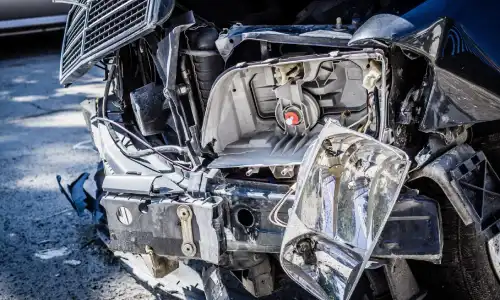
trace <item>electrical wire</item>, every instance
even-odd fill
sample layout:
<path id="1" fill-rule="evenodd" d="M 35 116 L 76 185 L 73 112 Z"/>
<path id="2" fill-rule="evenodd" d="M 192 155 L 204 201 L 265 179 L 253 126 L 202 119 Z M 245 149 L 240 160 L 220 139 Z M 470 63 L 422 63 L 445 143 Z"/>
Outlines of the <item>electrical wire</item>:
<path id="1" fill-rule="evenodd" d="M 111 124 L 119 128 L 135 139 L 143 145 L 149 149 L 144 150 L 140 150 L 135 152 L 129 152 L 118 140 L 117 145 L 123 154 L 129 157 L 134 158 L 138 158 L 149 155 L 155 153 L 174 165 L 188 171 L 190 169 L 179 163 L 165 156 L 160 152 L 166 152 L 180 154 L 185 154 L 188 152 L 186 148 L 181 147 L 172 145 L 167 145 L 156 147 L 152 146 L 137 135 L 133 133 L 117 122 L 107 118 L 107 105 L 111 84 L 113 81 L 115 73 L 117 69 L 117 65 L 113 64 L 110 72 L 109 77 L 106 83 L 103 100 L 102 107 L 102 117 L 94 117 L 94 119 L 105 122 L 106 126 L 109 130 L 108 124 Z"/>
<path id="2" fill-rule="evenodd" d="M 268 220 L 273 224 L 280 227 L 286 227 L 288 223 L 286 223 L 280 219 L 279 220 L 278 214 L 280 210 L 288 198 L 296 189 L 296 183 L 294 183 L 285 194 L 282 199 L 281 198 L 271 211 L 269 215 Z"/>
<path id="3" fill-rule="evenodd" d="M 163 153 L 172 153 L 180 155 L 183 155 L 188 153 L 187 149 L 179 146 L 173 145 L 165 145 L 161 146 L 158 146 L 154 147 L 158 152 Z M 154 153 L 154 151 L 150 149 L 140 150 L 134 152 L 130 152 L 128 151 L 124 148 L 123 150 L 127 152 L 127 156 L 133 157 L 134 158 L 138 158 L 146 156 Z"/>
<path id="4" fill-rule="evenodd" d="M 131 137 L 135 139 L 144 146 L 146 147 L 154 153 L 160 156 L 169 162 L 184 170 L 189 171 L 190 169 L 181 164 L 178 163 L 162 154 L 157 148 L 152 146 L 141 138 L 127 129 L 121 124 L 115 121 L 111 120 L 107 118 L 97 117 L 92 118 L 99 121 L 100 121 L 109 123 L 119 128 L 123 131 L 125 132 Z M 164 146 L 159 146 L 162 147 Z"/>
<path id="5" fill-rule="evenodd" d="M 372 123 L 371 118 L 368 118 L 366 123 L 362 129 L 359 130 L 362 131 L 363 134 L 367 134 L 366 133 L 368 129 Z M 372 113 L 370 109 L 370 112 L 368 116 L 371 116 Z"/>
<path id="6" fill-rule="evenodd" d="M 349 129 L 351 129 L 356 126 L 360 124 L 367 118 L 368 118 L 368 116 L 370 115 L 366 114 L 357 121 L 347 127 Z"/>
<path id="7" fill-rule="evenodd" d="M 372 123 L 372 117 L 373 111 L 372 107 L 373 103 L 373 93 L 369 93 L 368 101 L 367 106 L 367 114 L 368 118 L 366 122 L 363 127 L 359 128 L 358 132 L 364 133 L 365 135 L 369 127 Z"/>

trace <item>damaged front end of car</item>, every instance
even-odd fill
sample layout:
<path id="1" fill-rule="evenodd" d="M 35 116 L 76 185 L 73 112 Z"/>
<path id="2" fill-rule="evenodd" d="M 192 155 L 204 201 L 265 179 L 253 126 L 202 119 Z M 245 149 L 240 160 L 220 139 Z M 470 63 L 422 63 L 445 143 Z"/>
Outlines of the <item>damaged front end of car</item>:
<path id="1" fill-rule="evenodd" d="M 373 8 L 362 0 L 335 4 L 312 0 L 298 15 L 280 13 L 282 25 L 263 26 L 267 11 L 251 14 L 262 5 L 242 0 L 242 15 L 235 7 L 234 17 L 245 19 L 248 25 L 230 23 L 227 14 L 218 15 L 212 10 L 202 13 L 205 5 L 189 1 L 175 4 L 169 0 L 118 0 L 108 4 L 104 1 L 80 1 L 70 10 L 61 59 L 61 84 L 71 84 L 95 65 L 104 68 L 106 85 L 103 97 L 82 102 L 83 113 L 102 162 L 94 178 L 96 192 L 85 189 L 91 175 L 85 173 L 65 188 L 58 177 L 61 191 L 80 215 L 85 209 L 92 212 L 99 236 L 117 255 L 127 255 L 128 264 L 139 256 L 138 264 L 147 267 L 153 277 L 162 279 L 166 290 L 180 298 L 232 299 L 283 298 L 355 299 L 388 297 L 398 300 L 422 299 L 427 289 L 419 284 L 409 260 L 440 264 L 443 256 L 444 234 L 440 205 L 450 202 L 465 224 L 476 224 L 488 239 L 498 234 L 498 176 L 484 152 L 473 150 L 487 134 L 477 130 L 472 138 L 470 132 L 479 122 L 496 121 L 497 92 L 489 84 L 467 81 L 451 61 L 467 50 L 465 37 L 460 52 L 447 53 L 458 29 L 459 15 L 455 21 L 435 15 L 422 17 L 439 0 L 430 0 L 403 15 L 371 15 Z M 350 22 L 338 18 L 335 24 L 316 24 L 343 9 Z M 480 53 L 487 74 L 494 74 L 492 61 Z M 467 112 L 466 96 L 474 100 L 476 110 Z M 296 24 L 290 26 L 289 16 L 297 17 Z M 352 10 L 364 9 L 363 18 Z M 465 81 L 468 87 L 454 93 Z M 273 1 L 264 6 L 273 12 Z M 443 193 L 433 193 L 435 185 Z M 433 184 L 422 185 L 423 178 Z"/>

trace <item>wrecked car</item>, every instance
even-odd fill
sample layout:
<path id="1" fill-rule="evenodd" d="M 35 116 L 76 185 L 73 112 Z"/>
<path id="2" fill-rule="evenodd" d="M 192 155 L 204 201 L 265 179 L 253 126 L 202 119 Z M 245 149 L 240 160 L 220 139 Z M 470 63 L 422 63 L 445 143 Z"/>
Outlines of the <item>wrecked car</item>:
<path id="1" fill-rule="evenodd" d="M 89 210 L 101 238 L 111 250 L 143 256 L 152 275 L 159 278 L 173 275 L 180 268 L 189 268 L 200 281 L 201 299 L 293 298 L 298 299 L 420 299 L 443 295 L 456 299 L 495 299 L 499 293 L 499 252 L 500 184 L 498 175 L 500 138 L 499 40 L 490 34 L 500 27 L 496 15 L 498 3 L 486 0 L 475 4 L 465 1 L 432 0 L 407 2 L 375 1 L 238 1 L 237 5 L 228 1 L 119 0 L 65 1 L 73 3 L 67 22 L 61 57 L 60 82 L 70 86 L 94 66 L 104 70 L 106 84 L 103 97 L 82 102 L 83 114 L 102 162 L 94 177 L 97 192 L 83 188 L 90 174 L 83 174 L 66 187 L 58 177 L 61 190 L 80 215 Z M 173 295 L 182 298 L 194 297 L 185 290 Z"/>

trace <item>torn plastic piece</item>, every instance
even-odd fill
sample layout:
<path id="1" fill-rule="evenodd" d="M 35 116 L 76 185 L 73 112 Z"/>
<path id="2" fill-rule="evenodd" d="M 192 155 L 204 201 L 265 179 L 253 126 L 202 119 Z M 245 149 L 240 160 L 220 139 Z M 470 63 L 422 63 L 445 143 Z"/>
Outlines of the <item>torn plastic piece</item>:
<path id="1" fill-rule="evenodd" d="M 265 296 L 271 295 L 275 288 L 274 283 L 274 279 L 272 275 L 272 271 L 270 262 L 267 256 L 261 263 L 248 269 L 248 271 L 243 273 L 242 279 L 242 283 L 249 292 L 254 296 L 259 298 Z"/>
<path id="2" fill-rule="evenodd" d="M 188 184 L 187 192 L 194 197 L 198 197 L 202 198 L 208 196 L 208 188 L 211 182 L 215 182 L 219 179 L 221 179 L 221 173 L 219 169 L 211 169 L 208 174 L 204 172 L 191 172 Z"/>
<path id="3" fill-rule="evenodd" d="M 429 261 L 435 263 L 440 263 L 442 255 L 443 243 L 443 236 L 439 205 L 436 201 L 423 195 L 411 194 L 405 194 L 400 196 L 394 207 L 381 235 L 372 255 L 373 257 L 384 258 L 398 258 L 422 260 Z"/>
<path id="4" fill-rule="evenodd" d="M 167 123 L 167 112 L 163 109 L 164 95 L 163 97 L 162 87 L 154 83 L 150 83 L 131 92 L 130 97 L 133 110 L 139 129 L 144 136 L 148 136 L 160 133 L 164 131 Z"/>
<path id="5" fill-rule="evenodd" d="M 93 204 L 96 200 L 88 194 L 83 187 L 84 183 L 89 177 L 89 173 L 82 173 L 77 179 L 67 186 L 68 191 L 63 187 L 61 183 L 62 179 L 60 175 L 56 177 L 60 190 L 76 211 L 79 216 L 82 216 L 85 209 L 89 209 L 93 207 Z"/>
<path id="6" fill-rule="evenodd" d="M 161 278 L 169 274 L 179 268 L 179 262 L 175 260 L 172 260 L 166 257 L 159 256 L 155 254 L 153 248 L 146 246 L 146 255 L 141 255 L 152 274 L 156 278 Z"/>
<path id="7" fill-rule="evenodd" d="M 467 199 L 463 192 L 452 179 L 450 175 L 450 171 L 453 170 L 463 162 L 476 154 L 475 150 L 470 145 L 464 144 L 463 145 L 459 145 L 447 152 L 421 169 L 412 173 L 408 181 L 412 181 L 421 178 L 428 178 L 435 182 L 442 190 L 453 206 L 465 225 L 471 225 L 475 220 L 473 214 L 470 210 Z"/>
<path id="8" fill-rule="evenodd" d="M 384 269 L 393 300 L 423 299 L 424 299 L 426 293 L 421 290 L 406 260 L 402 259 L 396 259 L 394 260 L 390 260 L 389 263 L 384 266 Z"/>
<path id="9" fill-rule="evenodd" d="M 80 217 L 82 216 L 85 209 L 86 209 L 92 214 L 94 223 L 99 223 L 104 216 L 102 207 L 100 205 L 100 200 L 103 195 L 102 185 L 104 176 L 104 167 L 102 162 L 100 162 L 97 167 L 96 173 L 94 174 L 95 192 L 93 197 L 84 187 L 85 183 L 89 177 L 89 173 L 82 173 L 77 179 L 67 186 L 67 191 L 61 184 L 62 179 L 60 175 L 56 176 L 60 191 L 70 203 Z"/>
<path id="10" fill-rule="evenodd" d="M 451 182 L 455 184 L 463 193 L 466 199 L 466 203 L 473 214 L 473 218 L 480 226 L 483 232 L 492 226 L 500 220 L 500 179 L 489 163 L 483 152 L 480 151 L 460 164 L 454 169 L 450 171 Z"/>
<path id="11" fill-rule="evenodd" d="M 213 266 L 203 272 L 202 277 L 206 300 L 229 300 L 233 299 L 244 300 L 257 299 L 247 292 L 241 282 L 237 279 L 233 273 L 215 266 Z"/>
<path id="12" fill-rule="evenodd" d="M 363 79 L 363 87 L 370 91 L 374 89 L 376 84 L 380 79 L 382 75 L 381 68 L 380 64 L 379 63 L 372 60 L 371 62 L 370 60 L 370 70 Z"/>
<path id="13" fill-rule="evenodd" d="M 183 14 L 169 20 L 171 27 L 166 31 L 170 33 L 163 39 L 157 43 L 156 55 L 153 56 L 153 60 L 166 89 L 171 90 L 175 90 L 177 71 L 176 73 L 177 68 L 179 44 L 181 33 L 196 23 L 192 10 Z"/>

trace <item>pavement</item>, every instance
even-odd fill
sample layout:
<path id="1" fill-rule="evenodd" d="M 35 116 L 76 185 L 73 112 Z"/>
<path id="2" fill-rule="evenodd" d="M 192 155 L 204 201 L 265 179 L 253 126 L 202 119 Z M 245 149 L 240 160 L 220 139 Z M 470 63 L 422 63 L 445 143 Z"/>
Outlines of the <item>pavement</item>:
<path id="1" fill-rule="evenodd" d="M 49 33 L 0 40 L 0 267 L 0 300 L 13 299 L 157 299 L 152 294 L 125 271 L 117 258 L 95 241 L 90 216 L 79 218 L 68 202 L 59 192 L 55 175 L 61 175 L 66 184 L 84 171 L 92 172 L 98 162 L 98 155 L 89 145 L 90 138 L 79 109 L 79 102 L 102 95 L 103 85 L 101 74 L 94 71 L 72 87 L 64 88 L 58 83 L 59 67 L 59 49 L 61 42 L 61 33 Z"/>

